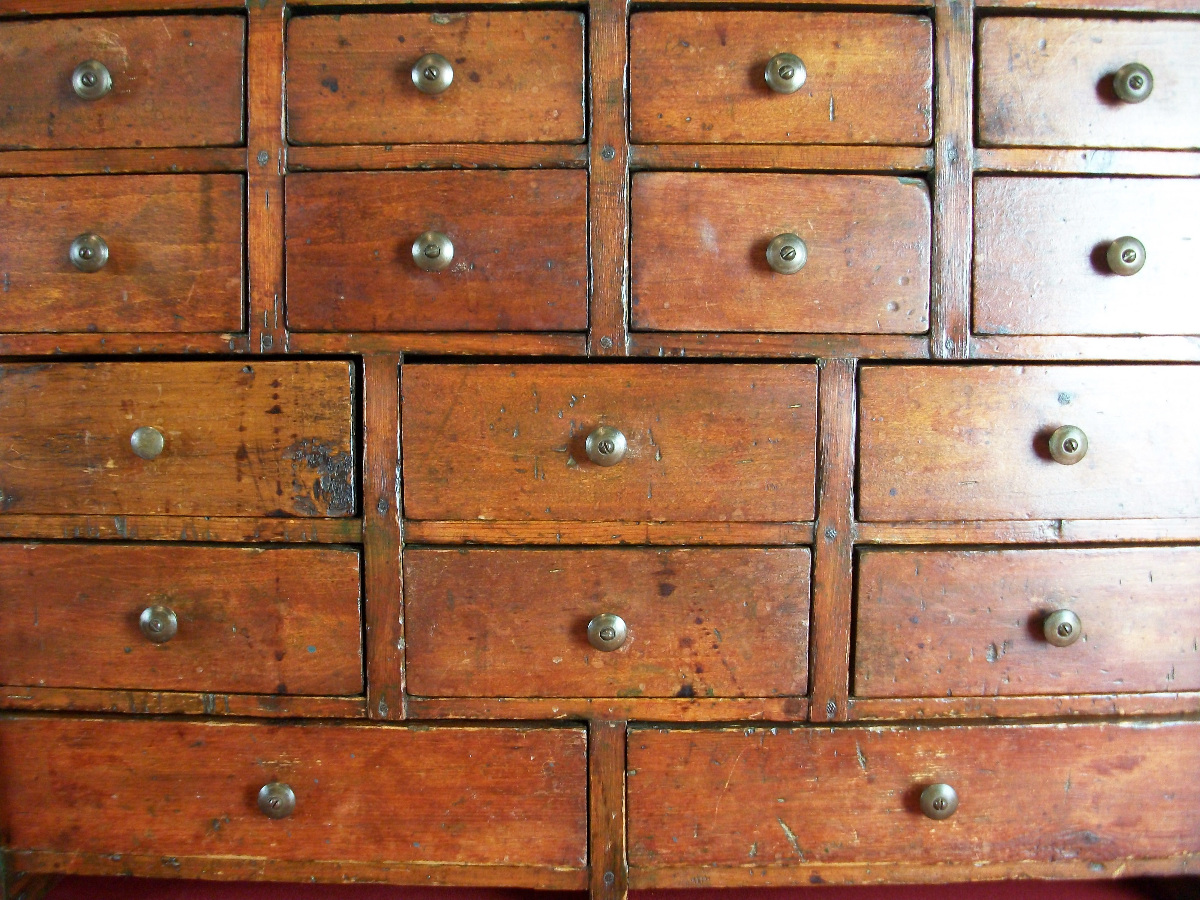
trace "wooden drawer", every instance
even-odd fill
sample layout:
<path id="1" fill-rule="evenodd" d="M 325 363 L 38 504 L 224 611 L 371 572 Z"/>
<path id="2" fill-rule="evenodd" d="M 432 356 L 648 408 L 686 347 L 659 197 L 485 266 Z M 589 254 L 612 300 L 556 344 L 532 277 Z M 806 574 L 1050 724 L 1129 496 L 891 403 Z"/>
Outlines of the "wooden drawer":
<path id="1" fill-rule="evenodd" d="M 587 326 L 587 176 L 581 171 L 465 172 L 308 174 L 288 176 L 285 219 L 289 326 L 300 331 L 389 331 L 422 330 L 583 331 Z M 440 271 L 423 270 L 415 260 L 414 244 L 430 231 L 445 235 L 453 245 L 448 266 Z"/>
<path id="2" fill-rule="evenodd" d="M 861 372 L 859 503 L 860 518 L 867 521 L 1163 518 L 1200 516 L 1200 431 L 1189 413 L 1190 398 L 1200 395 L 1200 367 L 1168 366 L 1007 366 L 871 367 Z M 1086 435 L 1086 456 L 1074 465 L 1055 462 L 1049 447 L 1054 431 L 1074 425 Z"/>
<path id="3" fill-rule="evenodd" d="M 673 331 L 923 333 L 929 320 L 930 202 L 927 184 L 917 179 L 864 176 L 644 173 L 634 176 L 632 198 L 632 325 L 637 329 Z M 777 235 L 799 237 L 807 258 L 800 270 L 785 275 L 768 264 Z"/>
<path id="4" fill-rule="evenodd" d="M 309 548 L 259 549 L 184 545 L 22 544 L 0 544 L 0 684 L 36 686 L 250 693 L 357 695 L 363 691 L 358 553 L 345 550 Z"/>
<path id="5" fill-rule="evenodd" d="M 579 142 L 584 140 L 583 45 L 584 17 L 568 11 L 486 12 L 310 16 L 293 18 L 287 29 L 287 108 L 289 140 L 301 144 L 353 144 L 475 142 Z M 428 54 L 438 54 L 450 63 L 451 81 L 440 93 L 428 94 L 417 88 L 413 68 Z"/>
<path id="6" fill-rule="evenodd" d="M 245 23 L 239 15 L 67 19 L 0 23 L 0 131 L 0 149 L 50 149 L 238 145 L 243 143 L 243 90 Z M 100 97 L 82 97 L 74 87 L 76 68 L 92 60 L 106 68 L 111 88 Z M 84 94 L 100 90 L 105 82 L 103 72 L 92 71 L 81 88 Z"/>
<path id="7" fill-rule="evenodd" d="M 1195 211 L 1200 207 L 1200 180 L 1182 179 L 982 178 L 975 182 L 974 330 L 991 334 L 1200 334 L 1200 312 L 1193 273 L 1200 237 L 1200 228 Z M 1122 262 L 1108 263 L 1114 242 L 1133 236 L 1143 248 L 1127 247 L 1140 269 L 1130 276 Z"/>
<path id="8" fill-rule="evenodd" d="M 356 510 L 356 464 L 353 446 L 352 365 L 336 361 L 256 361 L 250 362 L 178 362 L 13 364 L 0 366 L 0 420 L 5 421 L 6 451 L 0 458 L 0 512 L 30 514 L 153 514 L 255 516 L 349 516 Z M 160 455 L 152 458 L 156 440 L 151 428 L 161 434 Z M 137 435 L 144 458 L 133 447 L 137 429 L 149 429 Z"/>
<path id="9" fill-rule="evenodd" d="M 1200 77 L 1200 22 L 1182 20 L 1123 20 L 1005 17 L 980 20 L 978 44 L 979 139 L 982 144 L 1001 145 L 1184 149 L 1200 147 L 1200 96 L 1195 89 Z M 1141 64 L 1151 71 L 1151 93 L 1138 103 L 1120 99 L 1114 86 L 1115 75 L 1130 64 Z"/>
<path id="10" fill-rule="evenodd" d="M 894 863 L 912 865 L 993 862 L 1104 861 L 1172 857 L 1200 850 L 1200 785 L 1193 774 L 1200 761 L 1200 722 L 1159 723 L 1039 724 L 925 728 L 834 728 L 695 730 L 635 729 L 630 734 L 628 757 L 629 859 L 631 866 L 803 866 L 818 863 Z M 958 794 L 958 808 L 950 818 L 936 821 L 922 815 L 919 797 L 928 786 L 948 783 Z"/>
<path id="11" fill-rule="evenodd" d="M 814 517 L 816 369 L 811 365 L 555 365 L 417 365 L 405 367 L 402 381 L 405 514 L 408 518 L 433 520 L 736 521 L 808 521 Z M 585 444 L 600 426 L 620 431 L 628 448 L 616 466 L 592 463 Z"/>
<path id="12" fill-rule="evenodd" d="M 424 696 L 669 697 L 796 696 L 806 693 L 810 552 L 802 548 L 738 549 L 443 550 L 417 549 L 405 553 L 406 658 L 409 692 Z M 605 626 L 604 615 L 620 617 L 626 631 L 624 640 L 589 636 Z"/>
<path id="13" fill-rule="evenodd" d="M 19 716 L 0 719 L 0 790 L 5 798 L 0 825 L 10 849 L 175 857 L 252 857 L 281 862 L 327 860 L 380 863 L 433 862 L 577 868 L 584 864 L 586 845 L 586 736 L 581 728 L 414 728 L 318 724 L 278 725 L 135 719 L 36 718 Z M 285 783 L 295 792 L 295 812 L 280 821 L 266 817 L 258 808 L 257 797 L 264 784 Z"/>
<path id="14" fill-rule="evenodd" d="M 865 550 L 858 563 L 854 692 L 865 697 L 982 696 L 1200 690 L 1200 549 L 1176 548 L 981 550 Z M 1055 644 L 1046 636 L 1047 618 L 1059 612 L 1070 613 L 1049 621 Z"/>
<path id="15" fill-rule="evenodd" d="M 822 12 L 680 11 L 633 14 L 631 21 L 631 140 L 643 143 L 758 143 L 922 145 L 932 140 L 932 30 L 929 18 L 909 15 Z M 804 74 L 803 83 L 791 93 L 777 93 L 766 81 L 767 66 L 779 52 L 799 56 Z"/>
<path id="16" fill-rule="evenodd" d="M 4 302 L 0 309 L 0 332 L 232 332 L 242 330 L 243 217 L 243 184 L 240 175 L 113 176 L 0 179 L 0 203 L 6 214 L 0 225 L 0 268 L 4 273 Z"/>

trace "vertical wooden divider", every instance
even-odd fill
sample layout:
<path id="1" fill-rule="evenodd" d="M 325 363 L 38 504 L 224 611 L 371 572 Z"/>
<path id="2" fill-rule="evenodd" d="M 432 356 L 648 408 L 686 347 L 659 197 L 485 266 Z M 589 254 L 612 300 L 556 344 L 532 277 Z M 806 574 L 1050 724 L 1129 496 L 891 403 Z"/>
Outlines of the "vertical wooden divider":
<path id="1" fill-rule="evenodd" d="M 626 855 L 625 776 L 627 749 L 627 723 L 623 721 L 593 721 L 589 722 L 588 739 L 589 797 L 589 886 L 590 900 L 625 900 L 628 893 L 628 867 Z"/>

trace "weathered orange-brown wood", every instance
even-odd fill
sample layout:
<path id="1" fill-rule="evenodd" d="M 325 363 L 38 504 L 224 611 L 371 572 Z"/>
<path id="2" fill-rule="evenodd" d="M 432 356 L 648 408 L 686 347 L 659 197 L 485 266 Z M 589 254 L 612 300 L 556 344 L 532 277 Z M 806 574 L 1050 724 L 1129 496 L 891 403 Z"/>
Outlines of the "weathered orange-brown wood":
<path id="1" fill-rule="evenodd" d="M 241 145 L 243 138 L 242 113 L 242 83 L 245 22 L 238 16 L 135 17 L 0 23 L 0 147 L 11 149 Z M 111 72 L 112 90 L 98 99 L 81 99 L 72 89 L 72 72 L 85 60 L 97 60 Z"/>
<path id="2" fill-rule="evenodd" d="M 587 164 L 587 147 L 580 145 L 544 144 L 429 143 L 413 144 L 350 146 L 300 146 L 288 148 L 287 163 L 289 171 L 425 169 L 512 169 L 585 168 Z"/>
<path id="3" fill-rule="evenodd" d="M 232 9 L 239 10 L 245 7 L 245 0 L 0 0 L 0 17 L 108 12 L 124 12 L 148 10 L 183 10 L 187 11 L 200 10 Z"/>
<path id="4" fill-rule="evenodd" d="M 630 355 L 641 357 L 704 359 L 773 358 L 781 359 L 800 358 L 927 359 L 930 355 L 930 342 L 927 336 L 891 335 L 744 333 L 663 332 L 643 332 L 630 334 Z"/>
<path id="5" fill-rule="evenodd" d="M 1200 12 L 1200 5 L 1193 0 L 1087 0 L 1086 4 L 1078 0 L 976 0 L 975 5 L 980 8 L 1019 8 L 1025 12 L 1033 9 L 1077 11 L 1085 7 L 1090 10 L 1101 10 L 1119 12 L 1129 12 L 1166 13 L 1185 12 L 1196 13 Z"/>
<path id="6" fill-rule="evenodd" d="M 44 175 L 173 173 L 182 171 L 197 173 L 243 172 L 246 168 L 246 150 L 242 148 L 199 148 L 68 150 L 14 150 L 0 151 L 0 175 Z"/>
<path id="7" fill-rule="evenodd" d="M 1200 153 L 1177 151 L 1142 151 L 1103 149 L 990 148 L 989 148 L 981 148 L 974 152 L 975 172 L 1037 172 L 1067 174 L 1150 175 L 1186 177 L 1200 176 Z"/>
<path id="8" fill-rule="evenodd" d="M 582 331 L 587 325 L 586 175 L 577 171 L 499 172 L 319 173 L 289 176 L 285 219 L 289 326 L 302 331 L 392 331 L 419 330 Z M 413 260 L 413 241 L 430 230 L 446 235 L 453 244 L 453 261 L 440 272 L 423 271 Z"/>
<path id="9" fill-rule="evenodd" d="M 1168 543 L 1200 540 L 1200 518 L 1148 519 L 1116 519 L 1082 520 L 1077 519 L 926 522 L 859 522 L 855 524 L 855 538 L 858 543 L 881 544 L 984 544 L 991 543 L 1060 544 L 1108 542 Z"/>
<path id="10" fill-rule="evenodd" d="M 732 169 L 782 171 L 852 171 L 918 173 L 929 171 L 932 167 L 933 154 L 930 148 L 897 147 L 870 145 L 750 145 L 662 144 L 658 145 L 636 145 L 631 148 L 631 167 L 635 170 L 723 170 Z"/>
<path id="11" fill-rule="evenodd" d="M 587 720 L 592 722 L 636 719 L 659 722 L 719 722 L 742 721 L 765 722 L 799 722 L 808 717 L 809 701 L 802 697 L 770 698 L 445 698 L 410 697 L 408 704 L 409 715 L 415 719 L 462 720 L 488 719 L 518 721 L 543 720 Z"/>
<path id="12" fill-rule="evenodd" d="M 292 695 L 100 689 L 88 688 L 57 688 L 25 686 L 0 689 L 0 708 L 24 711 L 69 711 L 83 713 L 162 716 L 167 715 L 214 716 L 284 719 L 367 719 L 366 700 L 364 696 L 296 696 Z"/>
<path id="13" fill-rule="evenodd" d="M 297 144 L 383 144 L 473 141 L 482 142 L 578 142 L 584 139 L 583 55 L 583 16 L 576 12 L 531 10 L 516 13 L 476 11 L 472 12 L 298 17 L 289 24 L 287 36 L 288 138 Z M 419 58 L 428 53 L 439 53 L 453 65 L 453 81 L 447 90 L 434 96 L 423 93 L 414 85 L 410 72 Z"/>
<path id="14" fill-rule="evenodd" d="M 315 353 L 379 353 L 434 354 L 441 356 L 536 356 L 583 357 L 586 350 L 586 335 L 579 333 L 462 332 L 354 333 L 319 332 L 310 334 L 289 332 L 289 346 L 292 352 Z"/>
<path id="15" fill-rule="evenodd" d="M 348 363 L 335 361 L 241 362 L 142 362 L 132 363 L 53 363 L 0 365 L 0 419 L 6 423 L 6 452 L 0 460 L 0 512 L 22 514 L 177 515 L 342 517 L 352 515 L 356 507 L 356 464 L 353 440 L 352 371 Z M 162 454 L 152 460 L 137 456 L 131 447 L 132 432 L 141 427 L 157 429 L 163 439 Z"/>
<path id="16" fill-rule="evenodd" d="M 402 391 L 406 518 L 416 519 L 494 519 L 670 521 L 791 521 L 811 519 L 814 511 L 816 377 L 813 365 L 725 366 L 556 364 L 552 365 L 415 365 L 406 367 Z M 587 436 L 602 424 L 620 430 L 629 444 L 624 460 L 606 468 L 589 461 L 585 448 Z"/>
<path id="17" fill-rule="evenodd" d="M 696 523 L 597 521 L 578 522 L 448 521 L 410 521 L 405 522 L 405 540 L 411 544 L 555 545 L 791 545 L 812 543 L 814 531 L 812 522 L 700 522 Z M 0 530 L 5 521 L 0 518 Z"/>
<path id="18" fill-rule="evenodd" d="M 1200 691 L 1171 693 L 1097 694 L 1002 696 L 887 698 L 852 697 L 849 702 L 852 721 L 899 721 L 971 719 L 992 718 L 998 719 L 1084 717 L 1192 716 L 1200 713 Z"/>
<path id="19" fill-rule="evenodd" d="M 631 136 L 638 143 L 760 143 L 925 144 L 931 140 L 932 106 L 932 27 L 928 17 L 889 14 L 722 11 L 636 13 L 631 20 Z M 764 78 L 768 61 L 780 51 L 800 56 L 807 74 L 803 85 L 793 94 L 774 93 Z"/>
<path id="20" fill-rule="evenodd" d="M 247 348 L 245 333 L 135 333 L 119 334 L 98 332 L 61 334 L 47 333 L 0 334 L 0 356 L 59 356 L 67 354 L 93 356 L 136 354 L 228 354 L 245 352 Z"/>
<path id="21" fill-rule="evenodd" d="M 1200 338 L 1189 336 L 992 336 L 978 336 L 972 340 L 971 353 L 972 358 L 984 360 L 1064 360 L 1113 362 L 1118 361 L 1161 361 L 1200 362 Z"/>
<path id="22" fill-rule="evenodd" d="M 625 819 L 625 763 L 627 740 L 627 722 L 600 721 L 589 723 L 589 900 L 625 900 L 628 892 L 628 866 L 625 854 L 626 836 Z"/>
<path id="23" fill-rule="evenodd" d="M 175 516 L 134 516 L 24 515 L 11 514 L 0 517 L 0 538 L 22 538 L 51 540 L 196 541 L 220 543 L 330 543 L 361 544 L 363 532 L 361 520 L 351 518 L 322 519 L 306 518 L 185 517 Z"/>

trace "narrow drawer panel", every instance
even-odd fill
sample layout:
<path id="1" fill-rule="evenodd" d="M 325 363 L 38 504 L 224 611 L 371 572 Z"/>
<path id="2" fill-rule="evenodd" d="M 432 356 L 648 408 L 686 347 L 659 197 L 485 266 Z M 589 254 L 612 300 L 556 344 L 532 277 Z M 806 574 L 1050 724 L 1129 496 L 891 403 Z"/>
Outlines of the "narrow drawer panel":
<path id="1" fill-rule="evenodd" d="M 738 549 L 450 550 L 417 549 L 406 552 L 405 587 L 406 654 L 409 692 L 429 696 L 663 697 L 763 697 L 806 693 L 810 554 L 806 548 Z"/>
<path id="2" fill-rule="evenodd" d="M 32 686 L 284 694 L 357 695 L 363 691 L 358 553 L 346 550 L 310 548 L 262 549 L 163 545 L 125 546 L 94 544 L 0 545 L 0 683 Z"/>
<path id="3" fill-rule="evenodd" d="M 1022 695 L 1200 690 L 1200 550 L 1193 548 L 1126 548 L 1122 549 L 1048 549 L 1004 551 L 870 550 L 862 552 L 858 568 L 854 690 L 858 696 L 881 697 Z"/>

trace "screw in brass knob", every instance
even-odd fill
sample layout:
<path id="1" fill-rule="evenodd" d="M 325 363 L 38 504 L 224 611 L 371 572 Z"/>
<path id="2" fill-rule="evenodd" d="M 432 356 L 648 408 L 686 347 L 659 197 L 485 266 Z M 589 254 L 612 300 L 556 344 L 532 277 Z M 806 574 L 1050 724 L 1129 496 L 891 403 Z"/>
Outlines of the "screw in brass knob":
<path id="1" fill-rule="evenodd" d="M 260 811 L 270 819 L 282 819 L 288 817 L 294 812 L 296 803 L 295 793 L 288 784 L 280 782 L 272 782 L 263 786 L 258 793 L 257 802 Z"/>
<path id="2" fill-rule="evenodd" d="M 1081 620 L 1073 611 L 1064 609 L 1055 611 L 1047 615 L 1043 623 L 1043 630 L 1045 638 L 1050 644 L 1059 647 L 1069 646 L 1077 641 L 1081 634 Z"/>
<path id="3" fill-rule="evenodd" d="M 111 91 L 113 83 L 109 69 L 97 60 L 88 60 L 79 64 L 74 70 L 71 77 L 71 84 L 74 91 L 80 98 L 88 100 L 100 99 Z"/>
<path id="4" fill-rule="evenodd" d="M 427 231 L 419 236 L 412 245 L 412 255 L 415 264 L 424 271 L 433 272 L 444 270 L 451 264 L 454 256 L 454 245 L 447 235 L 434 231 Z"/>
<path id="5" fill-rule="evenodd" d="M 765 72 L 765 81 L 770 88 L 777 93 L 786 94 L 794 93 L 802 87 L 806 80 L 806 69 L 801 59 L 796 55 L 789 53 L 781 53 L 772 57 L 768 63 Z"/>
<path id="6" fill-rule="evenodd" d="M 767 247 L 766 256 L 768 264 L 772 270 L 780 274 L 789 275 L 797 273 L 805 266 L 807 259 L 807 248 L 805 242 L 797 235 L 793 233 L 783 233 L 774 238 Z"/>
<path id="7" fill-rule="evenodd" d="M 617 429 L 606 425 L 602 425 L 593 430 L 585 440 L 585 450 L 588 457 L 592 462 L 599 466 L 608 467 L 618 464 L 624 457 L 627 451 L 627 441 L 623 433 Z"/>
<path id="8" fill-rule="evenodd" d="M 1049 440 L 1049 450 L 1052 458 L 1057 462 L 1063 465 L 1073 465 L 1081 461 L 1086 455 L 1088 448 L 1088 441 L 1084 432 L 1076 426 L 1062 426 L 1053 432 Z"/>
<path id="9" fill-rule="evenodd" d="M 589 642 L 594 648 L 606 652 L 616 651 L 625 643 L 628 633 L 625 621 L 618 615 L 606 613 L 595 616 L 589 623 L 587 633 Z"/>
<path id="10" fill-rule="evenodd" d="M 132 434 L 130 441 L 133 452 L 139 457 L 146 460 L 154 460 L 162 453 L 165 443 L 163 435 L 157 428 L 146 426 L 138 427 Z"/>
<path id="11" fill-rule="evenodd" d="M 159 605 L 154 605 L 143 610 L 139 618 L 139 626 L 142 633 L 147 639 L 154 643 L 165 643 L 171 640 L 176 634 L 178 630 L 178 620 L 174 611 L 167 607 Z"/>
<path id="12" fill-rule="evenodd" d="M 1106 258 L 1110 269 L 1115 275 L 1128 276 L 1134 275 L 1142 269 L 1146 260 L 1146 251 L 1144 246 L 1137 238 L 1130 236 L 1122 236 L 1113 241 L 1107 251 Z"/>
<path id="13" fill-rule="evenodd" d="M 431 95 L 441 94 L 449 88 L 453 81 L 453 67 L 448 59 L 438 53 L 431 53 L 423 56 L 414 64 L 411 74 L 412 80 L 417 89 L 423 93 Z"/>
<path id="14" fill-rule="evenodd" d="M 107 243 L 96 233 L 86 233 L 78 236 L 71 242 L 69 249 L 69 257 L 71 262 L 78 270 L 88 273 L 97 272 L 105 266 L 109 257 L 109 249 Z"/>
<path id="15" fill-rule="evenodd" d="M 1154 81 L 1150 70 L 1145 66 L 1139 63 L 1130 63 L 1120 68 L 1113 77 L 1113 89 L 1118 98 L 1124 102 L 1133 104 L 1142 102 L 1148 98 L 1152 92 Z"/>
<path id="16" fill-rule="evenodd" d="M 932 820 L 943 820 L 952 816 L 958 807 L 958 795 L 952 786 L 943 783 L 931 784 L 923 790 L 920 796 L 920 806 L 923 813 Z"/>

